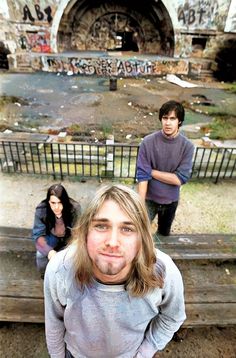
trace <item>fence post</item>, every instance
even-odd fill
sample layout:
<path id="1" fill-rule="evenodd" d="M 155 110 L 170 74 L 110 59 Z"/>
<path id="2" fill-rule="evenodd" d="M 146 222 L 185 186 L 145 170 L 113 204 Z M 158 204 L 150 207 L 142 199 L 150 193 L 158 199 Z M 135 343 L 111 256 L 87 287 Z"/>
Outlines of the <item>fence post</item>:
<path id="1" fill-rule="evenodd" d="M 114 161 L 114 157 L 113 150 L 109 150 L 109 148 L 108 146 L 106 161 L 106 168 L 105 172 L 107 177 L 113 177 L 114 173 L 114 166 L 113 168 Z M 106 140 L 106 144 L 107 146 L 115 144 L 114 143 L 114 136 L 110 134 L 109 139 Z"/>
<path id="2" fill-rule="evenodd" d="M 225 147 L 224 150 L 221 161 L 218 171 L 216 178 L 214 183 L 217 184 L 218 182 L 221 170 L 221 168 L 222 168 L 225 157 L 225 155 L 227 150 Z"/>

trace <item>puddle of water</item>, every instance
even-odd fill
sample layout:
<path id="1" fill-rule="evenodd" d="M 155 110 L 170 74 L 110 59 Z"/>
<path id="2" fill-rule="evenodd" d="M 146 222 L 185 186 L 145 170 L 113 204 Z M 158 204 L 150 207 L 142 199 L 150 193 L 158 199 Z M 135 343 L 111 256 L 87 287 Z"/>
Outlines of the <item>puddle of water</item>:
<path id="1" fill-rule="evenodd" d="M 83 77 L 77 76 L 69 77 L 65 75 L 56 76 L 56 74 L 46 73 L 35 73 L 31 74 L 1 74 L 1 93 L 5 93 L 7 95 L 18 96 L 22 96 L 26 98 L 32 97 L 32 90 L 35 91 L 40 92 L 47 95 L 51 93 L 59 93 L 63 92 L 67 93 L 73 91 L 83 93 L 87 91 L 103 92 L 108 90 L 110 86 L 106 85 L 107 81 L 100 78 L 92 77 Z"/>
<path id="2" fill-rule="evenodd" d="M 75 99 L 74 105 L 95 105 L 101 100 L 99 94 L 109 90 L 109 82 L 105 79 L 95 77 L 79 76 L 68 77 L 67 75 L 59 75 L 46 73 L 20 74 L 1 74 L 1 84 L 0 95 L 5 97 L 2 99 L 4 106 L 6 102 L 4 98 L 8 98 L 8 102 L 12 103 L 14 108 L 15 101 L 20 104 L 16 111 L 19 118 L 19 125 L 24 126 L 28 128 L 42 126 L 55 126 L 57 122 L 63 120 L 63 114 L 59 111 L 67 106 L 69 102 L 72 106 Z M 7 113 L 0 109 L 2 113 L 0 119 L 4 117 L 3 121 L 14 125 L 16 114 L 13 108 L 12 111 L 7 110 Z M 14 122 L 10 119 L 14 116 Z M 22 106 L 28 104 L 28 106 Z"/>

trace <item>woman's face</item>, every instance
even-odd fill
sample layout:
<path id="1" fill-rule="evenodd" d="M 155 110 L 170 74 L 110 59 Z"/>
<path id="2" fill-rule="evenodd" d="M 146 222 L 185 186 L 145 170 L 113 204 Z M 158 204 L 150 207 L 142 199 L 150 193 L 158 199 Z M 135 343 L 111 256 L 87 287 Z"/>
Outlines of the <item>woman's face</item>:
<path id="1" fill-rule="evenodd" d="M 51 208 L 51 209 L 57 217 L 60 217 L 62 214 L 63 206 L 60 199 L 53 195 L 50 196 L 49 204 Z"/>

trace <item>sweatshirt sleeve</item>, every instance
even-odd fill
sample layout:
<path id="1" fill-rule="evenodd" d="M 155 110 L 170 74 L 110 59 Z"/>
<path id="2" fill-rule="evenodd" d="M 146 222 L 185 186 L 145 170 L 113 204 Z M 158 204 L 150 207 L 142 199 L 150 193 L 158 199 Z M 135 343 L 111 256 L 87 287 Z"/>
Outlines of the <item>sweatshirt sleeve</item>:
<path id="1" fill-rule="evenodd" d="M 152 174 L 151 176 L 152 169 L 150 160 L 148 152 L 146 147 L 145 140 L 141 143 L 141 144 L 139 149 L 137 163 L 137 181 L 140 182 L 144 181 L 148 181 L 152 179 Z"/>
<path id="2" fill-rule="evenodd" d="M 51 358 L 65 358 L 65 347 L 64 336 L 65 332 L 64 319 L 64 312 L 65 302 L 63 295 L 63 283 L 61 281 L 56 268 L 58 259 L 61 255 L 61 253 L 57 253 L 49 262 L 46 269 L 44 281 L 44 292 L 45 314 L 45 327 L 47 347 Z"/>
<path id="3" fill-rule="evenodd" d="M 164 286 L 162 290 L 162 301 L 158 306 L 159 312 L 157 316 L 152 320 L 148 330 L 138 352 L 137 358 L 152 358 L 155 353 L 164 349 L 165 347 L 172 338 L 174 334 L 180 327 L 186 318 L 185 310 L 183 282 L 181 275 L 177 267 L 169 257 L 169 261 L 166 266 L 166 274 Z M 151 300 L 155 302 L 155 290 L 151 296 L 152 296 Z"/>
<path id="4" fill-rule="evenodd" d="M 181 184 L 185 184 L 189 179 L 191 175 L 192 165 L 193 155 L 194 151 L 194 147 L 192 143 L 188 142 L 188 144 L 186 147 L 181 161 L 175 172 L 175 173 L 181 182 Z"/>

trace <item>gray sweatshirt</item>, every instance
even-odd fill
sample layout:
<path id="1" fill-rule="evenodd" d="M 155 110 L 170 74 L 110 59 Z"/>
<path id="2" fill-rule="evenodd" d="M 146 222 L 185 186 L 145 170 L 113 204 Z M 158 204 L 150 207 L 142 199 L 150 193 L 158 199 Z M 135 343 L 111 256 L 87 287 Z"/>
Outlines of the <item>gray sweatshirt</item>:
<path id="1" fill-rule="evenodd" d="M 58 253 L 52 258 L 47 266 L 44 283 L 46 339 L 49 353 L 52 358 L 65 358 L 65 344 L 75 358 L 151 358 L 158 351 L 163 349 L 186 318 L 185 313 L 182 277 L 178 269 L 170 257 L 161 251 L 156 250 L 157 258 L 163 262 L 166 268 L 164 287 L 152 290 L 144 297 L 134 297 L 121 285 L 105 285 L 94 280 L 93 284 L 82 291 L 76 282 L 73 264 L 73 253 L 76 247 L 72 245 L 66 249 Z"/>

